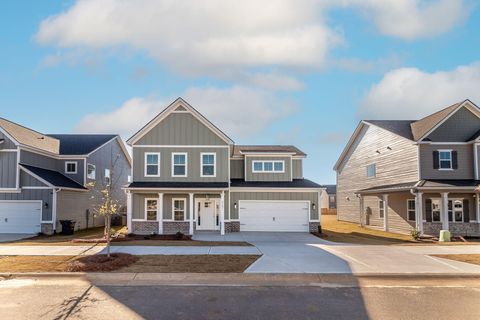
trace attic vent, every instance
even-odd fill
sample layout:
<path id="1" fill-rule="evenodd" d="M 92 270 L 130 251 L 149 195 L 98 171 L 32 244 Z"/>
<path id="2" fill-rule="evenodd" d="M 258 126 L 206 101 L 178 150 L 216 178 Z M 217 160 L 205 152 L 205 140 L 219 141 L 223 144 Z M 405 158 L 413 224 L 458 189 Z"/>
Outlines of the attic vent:
<path id="1" fill-rule="evenodd" d="M 186 111 L 188 110 L 184 107 L 180 105 L 181 106 L 179 106 L 174 110 L 177 111 Z"/>

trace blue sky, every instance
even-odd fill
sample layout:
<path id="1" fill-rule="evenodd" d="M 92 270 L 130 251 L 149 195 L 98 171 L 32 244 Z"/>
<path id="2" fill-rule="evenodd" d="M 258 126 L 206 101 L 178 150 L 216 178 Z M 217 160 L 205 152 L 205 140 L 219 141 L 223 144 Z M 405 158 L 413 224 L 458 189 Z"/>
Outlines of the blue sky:
<path id="1" fill-rule="evenodd" d="M 305 163 L 305 176 L 320 183 L 335 183 L 332 167 L 360 118 L 416 119 L 465 97 L 480 102 L 480 14 L 475 1 L 365 0 L 324 1 L 306 0 L 263 1 L 260 8 L 257 1 L 227 1 L 211 0 L 186 2 L 145 0 L 127 1 L 100 0 L 94 1 L 2 1 L 0 15 L 0 116 L 47 133 L 80 132 L 117 132 L 126 138 L 178 96 L 182 96 L 219 126 L 239 144 L 295 144 L 309 155 Z"/>

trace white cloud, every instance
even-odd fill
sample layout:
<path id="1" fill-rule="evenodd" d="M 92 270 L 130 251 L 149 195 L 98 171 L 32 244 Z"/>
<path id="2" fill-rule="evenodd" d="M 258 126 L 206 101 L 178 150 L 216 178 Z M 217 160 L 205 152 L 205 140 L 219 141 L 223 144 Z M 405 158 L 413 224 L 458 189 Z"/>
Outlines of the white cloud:
<path id="1" fill-rule="evenodd" d="M 387 73 L 380 82 L 374 85 L 366 95 L 360 105 L 359 114 L 360 118 L 389 119 L 415 119 L 425 116 L 451 104 L 468 98 L 475 102 L 480 102 L 480 61 L 470 65 L 462 66 L 450 71 L 427 72 L 414 68 L 402 68 L 393 70 Z"/>
<path id="2" fill-rule="evenodd" d="M 252 136 L 281 119 L 293 113 L 297 108 L 294 103 L 276 98 L 271 92 L 242 86 L 235 86 L 225 89 L 213 88 L 189 88 L 182 96 L 198 110 L 228 135 L 234 138 L 243 138 Z M 136 97 L 127 101 L 117 109 L 107 113 L 97 113 L 86 115 L 79 123 L 75 129 L 76 132 L 110 132 L 118 133 L 127 138 L 138 130 L 166 107 L 172 101 Z"/>

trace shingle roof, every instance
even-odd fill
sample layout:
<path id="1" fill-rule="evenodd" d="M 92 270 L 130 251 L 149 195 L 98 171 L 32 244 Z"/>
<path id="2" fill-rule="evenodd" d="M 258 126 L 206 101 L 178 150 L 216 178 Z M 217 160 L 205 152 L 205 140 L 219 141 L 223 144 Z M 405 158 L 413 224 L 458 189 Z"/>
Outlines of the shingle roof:
<path id="1" fill-rule="evenodd" d="M 435 179 L 431 180 L 424 180 L 417 186 L 420 187 L 426 188 L 431 187 L 435 188 L 442 187 L 475 187 L 479 185 L 480 181 L 471 179 L 449 180 L 442 180 Z"/>
<path id="2" fill-rule="evenodd" d="M 28 146 L 52 153 L 58 153 L 60 144 L 58 140 L 31 129 L 25 127 L 11 121 L 7 120 L 3 118 L 0 118 L 0 126 L 14 139 L 19 143 L 23 145 Z"/>
<path id="3" fill-rule="evenodd" d="M 56 187 L 63 188 L 69 188 L 73 189 L 88 190 L 84 186 L 56 171 L 46 169 L 28 165 L 24 164 L 19 164 L 24 168 L 29 171 Z"/>
<path id="4" fill-rule="evenodd" d="M 386 130 L 408 139 L 413 140 L 411 125 L 415 120 L 365 120 L 365 122 L 372 124 Z"/>
<path id="5" fill-rule="evenodd" d="M 133 182 L 128 185 L 128 188 L 147 188 L 145 189 L 152 188 L 186 188 L 190 189 L 195 188 L 217 188 L 219 189 L 228 188 L 228 182 Z"/>
<path id="6" fill-rule="evenodd" d="M 59 153 L 62 155 L 84 155 L 88 154 L 104 144 L 109 141 L 117 137 L 117 135 L 109 134 L 49 134 L 48 136 L 60 140 L 60 148 Z"/>
<path id="7" fill-rule="evenodd" d="M 293 153 L 297 156 L 306 156 L 306 154 L 302 151 L 296 147 L 291 145 L 235 145 L 233 149 L 233 156 L 241 156 L 242 154 L 241 152 L 264 153 L 276 153 L 274 152 L 283 153 Z"/>
<path id="8" fill-rule="evenodd" d="M 439 123 L 465 101 L 463 101 L 454 104 L 448 107 L 430 115 L 412 123 L 411 126 L 412 133 L 415 140 L 419 140 L 421 138 Z"/>
<path id="9" fill-rule="evenodd" d="M 336 185 L 324 185 L 322 186 L 326 188 L 326 192 L 330 195 L 336 194 Z"/>
<path id="10" fill-rule="evenodd" d="M 295 179 L 292 181 L 281 181 L 277 182 L 263 181 L 246 181 L 242 179 L 231 179 L 231 187 L 259 188 L 322 188 L 322 186 L 318 184 L 307 179 Z"/>
<path id="11" fill-rule="evenodd" d="M 371 193 L 378 192 L 380 193 L 384 192 L 401 191 L 408 190 L 415 187 L 417 185 L 418 181 L 413 181 L 411 182 L 401 183 L 384 185 L 372 187 L 364 189 L 358 191 L 358 193 Z"/>

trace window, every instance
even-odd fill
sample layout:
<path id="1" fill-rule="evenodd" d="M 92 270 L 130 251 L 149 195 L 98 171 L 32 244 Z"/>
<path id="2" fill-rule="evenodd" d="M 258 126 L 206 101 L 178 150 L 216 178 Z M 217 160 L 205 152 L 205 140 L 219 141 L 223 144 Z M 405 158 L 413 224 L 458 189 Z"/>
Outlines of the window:
<path id="1" fill-rule="evenodd" d="M 379 200 L 379 217 L 382 218 L 384 217 L 385 211 L 385 202 L 383 200 Z"/>
<path id="2" fill-rule="evenodd" d="M 145 176 L 148 177 L 159 177 L 160 175 L 160 153 L 145 153 Z"/>
<path id="3" fill-rule="evenodd" d="M 464 213 L 463 206 L 463 199 L 453 199 L 448 201 L 448 218 L 450 222 L 463 222 L 463 211 Z"/>
<path id="4" fill-rule="evenodd" d="M 216 174 L 215 170 L 216 162 L 216 154 L 214 153 L 202 153 L 201 156 L 201 175 L 202 177 L 206 177 L 210 176 L 211 177 L 215 177 Z"/>
<path id="5" fill-rule="evenodd" d="M 87 178 L 90 179 L 95 180 L 96 178 L 96 166 L 92 164 L 87 164 Z"/>
<path id="6" fill-rule="evenodd" d="M 145 220 L 154 221 L 158 220 L 157 219 L 158 200 L 156 199 L 145 199 Z"/>
<path id="7" fill-rule="evenodd" d="M 439 150 L 439 169 L 452 169 L 452 151 L 448 150 Z"/>
<path id="8" fill-rule="evenodd" d="M 441 221 L 440 215 L 441 201 L 440 199 L 432 199 L 431 202 L 432 220 L 433 222 L 437 222 Z"/>
<path id="9" fill-rule="evenodd" d="M 185 204 L 186 200 L 184 199 L 173 199 L 173 217 L 175 221 L 184 221 L 185 219 Z"/>
<path id="10" fill-rule="evenodd" d="M 367 177 L 375 177 L 376 175 L 376 164 L 371 164 L 367 166 L 366 171 L 367 169 L 366 173 Z"/>
<path id="11" fill-rule="evenodd" d="M 111 179 L 110 173 L 110 169 L 105 169 L 104 180 L 105 185 L 108 186 L 110 185 Z"/>
<path id="12" fill-rule="evenodd" d="M 68 174 L 76 174 L 77 172 L 77 162 L 73 161 L 69 161 L 65 162 L 65 173 Z"/>
<path id="13" fill-rule="evenodd" d="M 409 221 L 415 221 L 416 219 L 416 207 L 415 200 L 413 199 L 408 199 L 407 202 L 407 217 Z"/>
<path id="14" fill-rule="evenodd" d="M 283 173 L 284 171 L 284 162 L 283 160 L 281 161 L 253 161 L 253 172 L 256 173 Z"/>
<path id="15" fill-rule="evenodd" d="M 187 154 L 185 153 L 172 153 L 172 176 L 177 177 L 186 177 L 187 175 Z"/>

